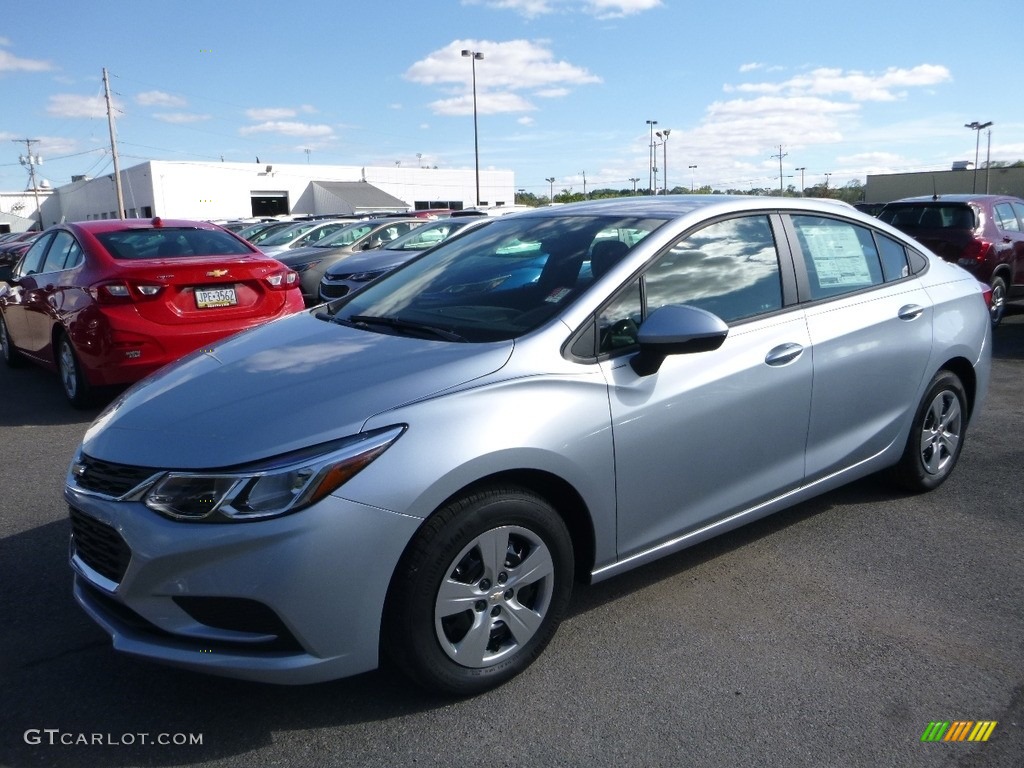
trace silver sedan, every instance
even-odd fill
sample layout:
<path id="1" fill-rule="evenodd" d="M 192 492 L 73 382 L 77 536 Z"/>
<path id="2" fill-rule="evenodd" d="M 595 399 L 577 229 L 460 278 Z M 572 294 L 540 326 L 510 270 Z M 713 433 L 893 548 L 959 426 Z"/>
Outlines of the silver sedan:
<path id="1" fill-rule="evenodd" d="M 566 611 L 573 582 L 606 579 L 871 473 L 883 472 L 905 489 L 928 492 L 950 476 L 988 388 L 991 355 L 986 286 L 885 224 L 837 204 L 796 199 L 686 196 L 593 201 L 508 216 L 443 244 L 355 294 L 219 343 L 159 372 L 117 399 L 89 429 L 66 475 L 76 599 L 126 653 L 180 667 L 260 681 L 304 683 L 357 674 L 378 666 L 379 651 L 421 685 L 462 696 L 486 690 L 524 670 L 542 652 Z"/>

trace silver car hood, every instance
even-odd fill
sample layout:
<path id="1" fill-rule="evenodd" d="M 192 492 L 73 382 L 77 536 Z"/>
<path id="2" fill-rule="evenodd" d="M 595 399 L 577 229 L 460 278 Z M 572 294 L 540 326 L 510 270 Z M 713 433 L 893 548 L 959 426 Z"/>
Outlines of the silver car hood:
<path id="1" fill-rule="evenodd" d="M 357 433 L 368 418 L 387 410 L 451 389 L 500 369 L 509 359 L 514 342 L 486 344 L 457 343 L 401 337 L 352 328 L 315 318 L 311 313 L 303 312 L 234 337 L 193 354 L 157 372 L 121 395 L 88 429 L 81 448 L 91 457 L 117 463 L 175 469 L 222 468 L 251 462 Z"/>

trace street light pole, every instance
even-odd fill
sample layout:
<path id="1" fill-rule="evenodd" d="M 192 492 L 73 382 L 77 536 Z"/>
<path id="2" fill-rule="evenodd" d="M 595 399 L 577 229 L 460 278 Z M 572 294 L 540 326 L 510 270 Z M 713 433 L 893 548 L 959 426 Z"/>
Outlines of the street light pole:
<path id="1" fill-rule="evenodd" d="M 585 201 L 587 198 L 586 177 L 585 170 L 581 171 L 583 182 L 583 195 Z"/>
<path id="2" fill-rule="evenodd" d="M 549 199 L 549 203 L 554 203 L 553 196 L 553 185 L 556 179 L 555 177 L 549 177 L 544 180 L 549 183 L 550 187 Z"/>
<path id="3" fill-rule="evenodd" d="M 657 134 L 662 138 L 663 156 L 663 164 L 662 168 L 663 186 L 664 194 L 668 194 L 669 190 L 667 182 L 667 143 L 671 129 L 665 129 Z"/>
<path id="4" fill-rule="evenodd" d="M 639 180 L 640 180 L 639 177 L 630 177 L 628 181 L 632 182 L 633 188 L 633 195 L 636 195 L 636 185 Z"/>
<path id="5" fill-rule="evenodd" d="M 691 171 L 691 193 L 694 193 L 695 189 L 695 169 L 699 166 L 695 165 L 689 165 L 688 167 Z"/>
<path id="6" fill-rule="evenodd" d="M 993 125 L 991 121 L 983 123 L 974 120 L 973 122 L 963 126 L 976 131 L 976 151 L 974 167 L 974 172 L 972 188 L 972 193 L 976 193 L 977 189 L 977 174 L 980 138 L 980 131 Z"/>
<path id="7" fill-rule="evenodd" d="M 655 163 L 654 156 L 654 126 L 658 124 L 656 120 L 647 120 L 646 122 L 650 127 L 649 161 L 649 194 L 653 194 L 653 176 Z"/>
<path id="8" fill-rule="evenodd" d="M 471 59 L 472 73 L 473 112 L 474 130 L 475 182 L 476 180 L 476 199 L 475 206 L 479 208 L 480 202 L 480 183 L 479 160 L 478 131 L 477 92 L 476 87 L 475 62 L 484 58 L 484 53 L 465 49 L 460 52 L 463 57 L 468 57 Z"/>
<path id="9" fill-rule="evenodd" d="M 804 191 L 805 189 L 805 176 L 804 172 L 806 171 L 806 167 L 799 167 L 794 169 L 801 172 L 801 186 L 800 191 L 802 196 L 806 193 Z"/>

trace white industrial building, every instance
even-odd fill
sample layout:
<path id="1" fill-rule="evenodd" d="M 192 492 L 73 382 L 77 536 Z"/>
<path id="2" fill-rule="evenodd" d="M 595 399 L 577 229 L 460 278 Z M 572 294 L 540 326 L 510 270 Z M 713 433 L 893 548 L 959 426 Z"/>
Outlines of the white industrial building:
<path id="1" fill-rule="evenodd" d="M 380 210 L 397 211 L 443 208 L 462 209 L 477 206 L 475 170 L 294 164 L 172 161 L 148 161 L 120 171 L 126 217 L 131 218 L 155 217 L 216 220 L 287 214 L 348 214 Z M 77 178 L 67 185 L 56 188 L 42 206 L 44 227 L 65 221 L 117 218 L 117 200 L 113 174 L 97 178 Z M 513 205 L 515 191 L 513 171 L 481 170 L 479 175 L 480 207 Z"/>

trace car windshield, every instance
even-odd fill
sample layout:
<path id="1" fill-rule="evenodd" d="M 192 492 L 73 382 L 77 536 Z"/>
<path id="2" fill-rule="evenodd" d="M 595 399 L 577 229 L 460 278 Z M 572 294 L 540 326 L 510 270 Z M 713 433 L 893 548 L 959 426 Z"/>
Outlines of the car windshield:
<path id="1" fill-rule="evenodd" d="M 162 227 L 147 229 L 133 229 L 96 233 L 97 239 L 115 259 L 123 260 L 222 255 L 252 255 L 252 251 L 235 237 L 221 230 Z"/>
<path id="2" fill-rule="evenodd" d="M 399 237 L 385 246 L 385 250 L 410 251 L 420 251 L 434 246 L 446 239 L 460 229 L 468 225 L 471 221 L 465 220 L 447 220 L 441 221 L 417 228 Z"/>
<path id="3" fill-rule="evenodd" d="M 330 316 L 336 321 L 383 332 L 405 332 L 417 327 L 431 330 L 433 337 L 485 342 L 511 339 L 534 329 L 571 304 L 596 279 L 589 260 L 596 244 L 612 241 L 622 243 L 617 258 L 664 223 L 664 219 L 564 215 L 556 218 L 513 217 L 496 221 L 455 238 L 355 294 Z"/>
<path id="4" fill-rule="evenodd" d="M 260 245 L 264 247 L 269 247 L 283 245 L 287 245 L 316 226 L 316 222 L 307 222 L 280 229 L 261 241 Z"/>
<path id="5" fill-rule="evenodd" d="M 342 247 L 351 245 L 369 233 L 381 224 L 375 222 L 365 221 L 351 224 L 343 228 L 314 244 L 313 247 L 318 247 L 331 248 Z"/>

